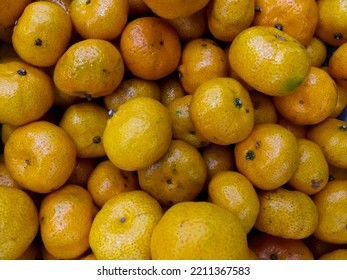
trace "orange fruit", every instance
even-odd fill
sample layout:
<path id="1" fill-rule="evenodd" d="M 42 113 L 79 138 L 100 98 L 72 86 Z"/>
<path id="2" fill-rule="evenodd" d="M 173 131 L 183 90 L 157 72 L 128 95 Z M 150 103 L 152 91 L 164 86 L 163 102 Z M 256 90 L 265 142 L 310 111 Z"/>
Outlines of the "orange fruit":
<path id="1" fill-rule="evenodd" d="M 203 147 L 209 144 L 209 141 L 197 131 L 193 122 L 190 115 L 190 106 L 192 98 L 192 95 L 184 95 L 186 96 L 178 97 L 175 99 L 167 106 L 172 119 L 173 125 L 173 139 L 185 141 L 186 142 L 197 148 Z"/>
<path id="2" fill-rule="evenodd" d="M 337 83 L 341 85 L 342 87 L 347 88 L 347 71 L 345 70 L 347 66 L 347 55 L 345 54 L 347 50 L 347 42 L 338 47 L 334 52 L 330 58 L 329 61 L 329 72 L 331 76 L 335 79 Z"/>
<path id="3" fill-rule="evenodd" d="M 333 251 L 322 255 L 319 259 L 320 260 L 347 260 L 347 249 L 337 249 Z"/>
<path id="4" fill-rule="evenodd" d="M 311 61 L 311 66 L 317 67 L 321 67 L 325 61 L 327 57 L 327 48 L 325 44 L 322 40 L 315 36 L 311 39 L 311 41 L 306 45 L 306 49 L 309 54 Z"/>
<path id="5" fill-rule="evenodd" d="M 198 38 L 189 41 L 184 45 L 180 62 L 177 69 L 180 81 L 185 91 L 189 94 L 193 94 L 198 87 L 200 85 L 204 82 L 217 77 L 228 77 L 228 59 L 224 51 L 214 40 L 203 38 Z"/>
<path id="6" fill-rule="evenodd" d="M 76 148 L 70 136 L 60 127 L 52 123 L 45 121 L 36 121 L 22 126 L 16 129 L 10 136 L 5 146 L 4 151 L 5 162 L 6 166 L 14 180 L 26 189 L 40 193 L 48 193 L 61 187 L 67 180 L 73 171 L 76 163 Z"/>
<path id="7" fill-rule="evenodd" d="M 308 130 L 307 135 L 307 139 L 311 140 L 318 144 L 322 150 L 324 154 L 329 165 L 331 165 L 342 168 L 347 168 L 347 157 L 345 156 L 347 153 L 347 122 L 345 121 L 329 117 L 320 123 L 313 126 Z"/>
<path id="8" fill-rule="evenodd" d="M 326 254 L 338 249 L 345 248 L 347 247 L 345 245 L 335 244 L 323 241 L 319 239 L 314 235 L 311 235 L 307 238 L 303 239 L 304 243 L 308 246 L 312 253 L 315 259 L 319 259 L 322 255 Z"/>
<path id="9" fill-rule="evenodd" d="M 97 260 L 94 253 L 89 253 L 91 254 L 87 254 L 87 255 L 82 257 L 81 260 Z"/>
<path id="10" fill-rule="evenodd" d="M 200 151 L 205 162 L 207 166 L 207 175 L 206 184 L 210 181 L 213 176 L 219 172 L 226 170 L 233 170 L 235 167 L 235 163 L 233 149 L 231 146 L 225 146 L 212 143 L 206 146 L 201 148 Z"/>
<path id="11" fill-rule="evenodd" d="M 145 4 L 143 0 L 128 0 L 129 10 L 129 16 L 137 16 L 146 15 L 150 13 L 151 11 L 147 5 Z"/>
<path id="12" fill-rule="evenodd" d="M 293 133 L 287 129 L 277 124 L 271 123 L 255 124 L 251 133 L 242 141 L 235 144 L 235 161 L 237 170 L 248 178 L 255 187 L 265 190 L 272 190 L 278 188 L 289 181 L 298 167 L 299 163 L 299 149 L 297 140 Z"/>
<path id="13" fill-rule="evenodd" d="M 208 200 L 213 203 L 233 212 L 239 219 L 246 233 L 250 232 L 254 225 L 259 211 L 259 200 L 256 192 L 253 186 L 247 178 L 239 172 L 228 170 L 226 171 L 220 171 L 212 177 L 208 185 Z"/>
<path id="14" fill-rule="evenodd" d="M 19 184 L 13 179 L 9 171 L 6 167 L 5 163 L 1 162 L 0 165 L 0 185 L 2 186 L 6 186 L 18 188 L 21 188 Z"/>
<path id="15" fill-rule="evenodd" d="M 190 106 L 190 112 L 191 118 L 198 132 L 210 142 L 221 145 L 228 145 L 241 141 L 246 138 L 253 128 L 254 122 L 254 112 L 253 105 L 248 92 L 238 81 L 232 78 L 224 77 L 220 77 L 210 79 L 199 86 L 194 93 Z"/>
<path id="16" fill-rule="evenodd" d="M 141 189 L 145 191 L 155 198 L 162 206 L 169 206 L 184 201 L 189 201 L 194 200 L 201 191 L 204 185 L 207 174 L 206 164 L 197 148 L 181 140 L 172 140 L 169 147 L 164 155 L 157 161 L 145 168 L 138 170 L 138 176 Z"/>
<path id="17" fill-rule="evenodd" d="M 109 110 L 113 109 L 114 110 L 118 110 L 119 106 L 129 100 L 129 99 L 141 96 L 148 96 L 160 101 L 161 97 L 161 92 L 158 83 L 154 81 L 145 80 L 140 78 L 133 77 L 129 78 L 123 80 L 113 93 L 104 97 L 103 99 L 105 107 Z"/>
<path id="18" fill-rule="evenodd" d="M 115 46 L 106 40 L 94 39 L 87 39 L 79 41 L 68 48 L 55 65 L 53 77 L 56 87 L 63 92 L 70 95 L 84 97 L 95 98 L 111 94 L 122 81 L 124 73 L 124 64 L 121 54 Z"/>
<path id="19" fill-rule="evenodd" d="M 250 93 L 250 97 L 253 105 L 254 111 L 254 122 L 257 123 L 276 123 L 278 119 L 278 114 L 277 110 L 274 105 L 270 96 L 261 93 L 256 91 L 251 91 Z"/>
<path id="20" fill-rule="evenodd" d="M 185 42 L 195 39 L 203 37 L 208 33 L 208 28 L 206 14 L 206 9 L 202 7 L 202 9 L 188 16 L 165 20 L 170 23 L 174 28 L 182 41 Z"/>
<path id="21" fill-rule="evenodd" d="M 341 168 L 330 165 L 329 166 L 329 180 L 347 180 L 347 169 L 345 168 Z"/>
<path id="22" fill-rule="evenodd" d="M 42 257 L 40 245 L 41 245 L 39 241 L 36 240 L 38 239 L 34 239 L 34 240 L 30 245 L 16 260 L 42 260 Z"/>
<path id="23" fill-rule="evenodd" d="M 65 93 L 60 90 L 55 86 L 54 85 L 55 90 L 54 99 L 53 105 L 57 107 L 64 108 L 66 108 L 74 104 L 79 103 L 84 101 L 86 100 L 78 96 L 73 96 Z"/>
<path id="24" fill-rule="evenodd" d="M 157 81 L 161 92 L 161 103 L 165 105 L 166 106 L 174 100 L 175 98 L 184 96 L 186 93 L 182 85 L 179 80 L 178 76 L 174 73 L 173 73 Z"/>
<path id="25" fill-rule="evenodd" d="M 146 5 L 157 15 L 162 18 L 171 19 L 175 18 L 186 17 L 202 9 L 208 4 L 209 0 L 171 0 L 143 0 Z"/>
<path id="26" fill-rule="evenodd" d="M 333 110 L 335 109 L 337 101 L 337 90 L 335 82 L 328 73 L 321 69 L 316 67 L 311 67 L 311 69 L 308 76 L 301 87 L 296 90 L 291 94 L 286 96 L 277 96 L 273 97 L 273 102 L 276 108 L 281 115 L 293 123 L 300 125 L 310 125 L 318 123 L 329 117 Z"/>
<path id="27" fill-rule="evenodd" d="M 233 41 L 238 34 L 246 28 L 250 27 L 255 14 L 255 9 L 254 0 L 229 1 L 219 0 L 209 1 L 209 4 L 207 6 L 207 17 L 208 27 L 210 32 L 217 40 L 229 42 Z"/>
<path id="28" fill-rule="evenodd" d="M 118 37 L 121 33 L 126 24 L 128 19 L 129 7 L 128 0 L 86 0 L 75 0 L 70 3 L 69 10 L 72 23 L 77 32 L 85 39 L 101 39 L 110 41 Z"/>
<path id="29" fill-rule="evenodd" d="M 24 62 L 14 59 L 10 59 L 0 63 L 0 81 L 1 85 L 0 94 L 0 123 L 3 123 L 11 125 L 22 125 L 39 119 L 50 109 L 53 104 L 54 96 L 54 88 L 52 80 L 46 73 L 39 69 Z"/>
<path id="30" fill-rule="evenodd" d="M 316 36 L 318 37 L 326 43 L 333 46 L 337 46 L 341 45 L 347 41 L 347 7 L 343 1 L 339 0 L 318 0 L 316 1 L 318 8 L 318 23 L 315 32 Z"/>
<path id="31" fill-rule="evenodd" d="M 303 240 L 297 239 L 289 239 L 271 235 L 264 233 L 258 233 L 249 239 L 249 246 L 258 257 L 261 260 L 313 260 L 314 258 L 312 253 L 308 246 L 304 242 Z"/>
<path id="32" fill-rule="evenodd" d="M 301 43 L 302 45 L 307 46 L 313 37 L 318 23 L 318 10 L 316 0 L 284 0 L 280 1 L 270 0 L 255 0 L 255 7 L 256 12 L 252 24 L 258 26 L 273 26 L 285 32 Z"/>
<path id="33" fill-rule="evenodd" d="M 330 115 L 330 117 L 334 117 L 335 118 L 339 116 L 347 105 L 347 88 L 345 88 L 341 86 L 338 84 L 336 84 L 337 90 L 337 100 L 336 105 L 334 109 Z"/>
<path id="34" fill-rule="evenodd" d="M 136 172 L 132 171 L 128 171 L 122 170 L 118 168 L 109 160 L 104 160 L 99 163 L 94 169 L 90 175 L 87 182 L 87 188 L 92 197 L 94 202 L 97 206 L 101 208 L 109 199 L 118 194 L 124 191 L 130 191 L 134 190 L 138 188 L 138 181 Z"/>
<path id="35" fill-rule="evenodd" d="M 254 227 L 263 232 L 279 237 L 291 239 L 302 239 L 307 237 L 314 233 L 318 224 L 318 211 L 316 206 L 311 197 L 300 191 L 290 190 L 281 187 L 274 190 L 264 191 L 266 190 L 258 190 L 258 196 L 260 204 L 259 212 Z"/>
<path id="36" fill-rule="evenodd" d="M 315 230 L 313 234 L 318 238 L 323 241 L 336 244 L 345 244 L 347 239 L 346 225 L 347 221 L 347 210 L 345 206 L 347 202 L 347 180 L 334 180 L 328 182 L 326 186 L 320 191 L 313 195 L 312 199 L 315 204 L 318 211 L 319 220 L 318 221 L 318 225 Z"/>
<path id="37" fill-rule="evenodd" d="M 74 169 L 67 181 L 66 183 L 69 184 L 74 184 L 79 185 L 87 188 L 87 184 L 89 177 L 93 171 L 97 164 L 97 161 L 93 158 L 78 158 L 77 156 L 76 160 L 76 164 Z"/>
<path id="38" fill-rule="evenodd" d="M 198 202 L 188 201 L 175 204 L 166 211 L 154 229 L 151 238 L 151 251 L 153 260 L 208 260 L 224 259 L 245 260 L 249 258 L 249 253 L 246 233 L 236 215 L 229 211 L 215 204 L 203 201 Z"/>
<path id="39" fill-rule="evenodd" d="M 102 106 L 95 103 L 86 101 L 81 103 L 75 104 L 68 107 L 64 112 L 58 125 L 67 132 L 73 140 L 77 150 L 77 157 L 82 158 L 94 158 L 101 157 L 106 155 L 103 145 L 103 134 L 108 118 L 109 118 L 107 110 Z"/>
<path id="40" fill-rule="evenodd" d="M 7 141 L 11 133 L 17 128 L 19 127 L 15 125 L 3 124 L 1 126 L 1 139 L 3 144 L 5 144 Z"/>
<path id="41" fill-rule="evenodd" d="M 123 260 L 128 259 L 147 260 L 151 259 L 151 251 L 150 246 L 151 236 L 154 228 L 161 218 L 163 214 L 163 210 L 159 204 L 155 199 L 145 192 L 140 190 L 135 190 L 128 192 L 122 192 L 108 200 L 95 217 L 90 231 L 89 240 L 91 248 L 97 259 L 101 260 L 114 259 Z"/>
<path id="42" fill-rule="evenodd" d="M 306 136 L 307 131 L 309 127 L 308 125 L 298 125 L 293 123 L 287 119 L 280 115 L 279 114 L 277 123 L 282 126 L 286 128 L 292 132 L 297 138 L 305 138 Z"/>
<path id="43" fill-rule="evenodd" d="M 298 141 L 300 158 L 299 165 L 297 169 L 294 173 L 292 177 L 288 182 L 288 185 L 308 195 L 314 194 L 322 190 L 326 185 L 329 179 L 329 167 L 324 155 L 320 147 L 314 142 L 310 140 L 303 138 L 299 138 Z"/>
<path id="44" fill-rule="evenodd" d="M 232 69 L 242 79 L 257 91 L 273 96 L 281 96 L 290 94 L 304 82 L 309 73 L 311 65 L 310 57 L 306 49 L 296 40 L 290 35 L 271 26 L 253 26 L 244 30 L 235 38 L 231 44 L 229 52 L 229 62 Z"/>
<path id="45" fill-rule="evenodd" d="M 43 244 L 49 253 L 59 259 L 73 259 L 78 257 L 88 250 L 89 246 L 89 233 L 93 218 L 93 201 L 88 191 L 79 185 L 67 184 L 59 189 L 46 195 L 42 201 L 39 212 L 40 220 L 40 232 Z"/>
<path id="46" fill-rule="evenodd" d="M 69 13 L 69 8 L 72 1 L 73 0 L 44 0 L 45 1 L 46 1 L 58 4 L 60 7 L 68 13 Z M 42 1 L 42 0 L 38 0 L 38 1 Z"/>
<path id="47" fill-rule="evenodd" d="M 59 6 L 57 4 L 46 1 L 39 1 L 28 4 L 26 7 L 13 30 L 12 42 L 14 48 L 20 57 L 26 62 L 36 66 L 44 67 L 53 66 L 64 52 L 67 48 L 71 38 L 72 30 L 72 25 L 69 15 Z"/>
<path id="48" fill-rule="evenodd" d="M 0 19 L 0 29 L 2 29 L 8 27 L 13 27 L 15 24 L 16 20 L 20 17 L 26 6 L 30 4 L 31 0 L 19 0 L 15 1 L 11 0 L 3 0 L 5 1 L 1 1 L 0 6 L 1 13 L 2 15 Z"/>
<path id="49" fill-rule="evenodd" d="M 0 234 L 1 238 L 0 249 L 0 259 L 5 260 L 15 259 L 21 256 L 27 249 L 33 241 L 39 230 L 39 220 L 38 211 L 33 201 L 27 193 L 20 189 L 2 185 L 0 185 Z"/>
<path id="50" fill-rule="evenodd" d="M 158 101 L 149 97 L 138 97 L 130 100 L 121 105 L 118 109 L 107 122 L 103 135 L 103 141 L 106 154 L 113 164 L 121 169 L 129 171 L 134 171 L 139 169 L 148 167 L 160 158 L 167 150 L 170 144 L 172 136 L 172 120 L 166 107 Z"/>
<path id="51" fill-rule="evenodd" d="M 120 50 L 126 66 L 130 73 L 140 78 L 151 80 L 157 80 L 170 74 L 177 68 L 181 54 L 181 44 L 178 34 L 172 26 L 162 18 L 148 16 L 134 19 L 126 25 L 120 37 Z"/>

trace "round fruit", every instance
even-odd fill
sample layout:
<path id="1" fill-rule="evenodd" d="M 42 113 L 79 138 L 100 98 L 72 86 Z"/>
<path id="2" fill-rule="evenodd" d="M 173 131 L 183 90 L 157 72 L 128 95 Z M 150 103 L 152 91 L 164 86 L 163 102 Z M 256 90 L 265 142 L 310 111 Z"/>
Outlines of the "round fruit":
<path id="1" fill-rule="evenodd" d="M 189 201 L 176 204 L 168 209 L 155 227 L 152 234 L 151 241 L 151 251 L 153 260 L 205 260 L 215 260 L 220 259 L 225 260 L 229 259 L 238 260 L 245 260 L 249 258 L 249 253 L 246 234 L 238 218 L 232 212 L 212 203 L 206 202 L 197 202 Z"/>
<path id="2" fill-rule="evenodd" d="M 25 252 L 35 238 L 39 228 L 39 222 L 38 211 L 34 203 L 28 194 L 17 188 L 1 185 L 0 186 L 0 235 L 1 239 L 0 248 L 0 259 L 5 260 L 15 259 Z"/>
<path id="3" fill-rule="evenodd" d="M 90 232 L 89 240 L 91 248 L 97 259 L 106 260 L 112 260 L 138 259 L 147 260 L 151 259 L 150 242 L 153 229 L 162 217 L 163 211 L 160 205 L 155 199 L 145 192 L 140 190 L 120 193 L 107 201 L 97 214 L 94 219 Z"/>

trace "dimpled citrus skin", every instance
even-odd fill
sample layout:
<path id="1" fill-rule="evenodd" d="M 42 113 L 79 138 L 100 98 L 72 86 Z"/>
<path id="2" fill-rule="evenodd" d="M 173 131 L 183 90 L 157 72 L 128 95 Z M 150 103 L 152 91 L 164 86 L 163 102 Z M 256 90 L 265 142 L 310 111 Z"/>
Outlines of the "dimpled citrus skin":
<path id="1" fill-rule="evenodd" d="M 57 189 L 65 183 L 73 171 L 75 166 L 76 158 L 76 148 L 70 136 L 61 128 L 52 123 L 45 121 L 35 121 L 20 127 L 13 132 L 6 143 L 4 150 L 5 163 L 12 177 L 23 187 L 32 191 L 42 193 L 47 193 Z"/>
<path id="2" fill-rule="evenodd" d="M 189 201 L 179 203 L 169 208 L 165 213 L 153 231 L 151 242 L 151 247 L 152 259 L 157 260 L 199 260 L 208 259 L 212 260 L 223 259 L 245 260 L 249 258 L 246 233 L 236 215 L 229 211 L 217 205 L 207 202 L 202 201 L 198 202 Z"/>
<path id="3" fill-rule="evenodd" d="M 255 224 L 255 228 L 263 232 L 283 238 L 296 239 L 302 239 L 307 237 L 315 231 L 318 224 L 318 212 L 316 206 L 308 195 L 298 191 L 293 191 L 282 188 L 279 188 L 275 190 L 265 191 L 262 190 L 258 192 L 260 207 L 259 213 Z"/>
<path id="4" fill-rule="evenodd" d="M 169 206 L 182 201 L 194 200 L 202 189 L 207 175 L 207 167 L 201 155 L 197 149 L 191 145 L 181 140 L 172 140 L 168 149 L 162 157 L 154 163 L 146 168 L 138 170 L 138 176 L 141 189 L 147 192 L 159 201 L 162 205 Z"/>
<path id="5" fill-rule="evenodd" d="M 259 211 L 259 200 L 256 192 L 253 186 L 245 176 L 238 172 L 229 170 L 227 171 L 221 171 L 214 175 L 208 185 L 208 193 L 209 201 L 235 213 L 239 218 L 243 227 L 248 234 L 253 227 Z"/>
<path id="6" fill-rule="evenodd" d="M 253 26 L 244 30 L 235 38 L 231 44 L 229 52 L 229 62 L 232 69 L 247 83 L 255 89 L 265 94 L 272 96 L 281 96 L 290 94 L 303 83 L 309 72 L 311 65 L 310 57 L 305 48 L 297 41 L 289 35 L 282 31 L 270 26 Z"/>
<path id="7" fill-rule="evenodd" d="M 14 48 L 20 57 L 26 62 L 39 67 L 46 67 L 53 66 L 65 51 L 70 41 L 72 32 L 72 24 L 69 15 L 60 7 L 57 4 L 46 1 L 39 1 L 31 3 L 26 7 L 13 30 L 12 42 Z"/>
<path id="8" fill-rule="evenodd" d="M 93 218 L 93 201 L 91 196 L 86 189 L 78 185 L 67 184 L 59 189 L 45 196 L 41 204 L 39 215 L 40 215 L 40 232 L 43 244 L 49 253 L 60 259 L 73 259 L 83 254 L 89 247 L 89 233 Z"/>
<path id="9" fill-rule="evenodd" d="M 347 260 L 347 249 L 337 249 L 333 251 L 328 253 L 323 254 L 319 259 L 322 260 Z"/>
<path id="10" fill-rule="evenodd" d="M 247 138 L 242 141 L 235 144 L 235 160 L 238 171 L 246 176 L 256 188 L 267 190 L 275 189 L 288 182 L 296 170 L 299 164 L 299 149 L 297 140 L 293 133 L 280 125 L 272 123 L 263 123 L 255 125 L 252 131 Z"/>
<path id="11" fill-rule="evenodd" d="M 105 204 L 99 211 L 94 219 L 90 232 L 89 240 L 91 248 L 97 259 L 114 259 L 121 260 L 130 259 L 145 260 L 151 259 L 150 244 L 150 240 L 152 233 L 154 227 L 162 217 L 163 211 L 160 205 L 155 199 L 145 192 L 140 190 L 121 193 L 108 200 Z"/>
<path id="12" fill-rule="evenodd" d="M 193 95 L 190 106 L 190 112 L 191 118 L 197 130 L 203 136 L 212 143 L 223 145 L 233 144 L 246 138 L 252 130 L 254 123 L 254 108 L 248 92 L 237 80 L 227 77 L 217 77 L 209 80 L 201 84 L 196 90 Z"/>
<path id="13" fill-rule="evenodd" d="M 166 107 L 158 101 L 149 97 L 139 97 L 130 100 L 120 106 L 119 108 L 108 121 L 103 135 L 105 152 L 113 164 L 122 170 L 132 171 L 147 167 L 152 164 L 162 156 L 166 151 L 170 144 L 172 136 L 172 121 L 169 113 Z"/>
<path id="14" fill-rule="evenodd" d="M 20 60 L 10 59 L 0 63 L 0 81 L 1 85 L 0 94 L 0 123 L 5 123 L 11 125 L 23 125 L 29 122 L 37 120 L 43 116 L 51 107 L 53 105 L 54 97 L 54 86 L 50 77 L 43 71 L 35 67 Z"/>
<path id="15" fill-rule="evenodd" d="M 347 150 L 347 122 L 339 119 L 329 117 L 320 123 L 310 127 L 307 133 L 307 139 L 311 140 L 318 144 L 322 150 L 327 160 L 328 164 L 341 168 L 347 168 L 347 156 L 346 158 Z"/>
<path id="16" fill-rule="evenodd" d="M 21 255 L 28 248 L 38 232 L 39 226 L 38 210 L 29 195 L 23 191 L 17 188 L 1 185 L 0 186 L 0 235 L 1 239 L 0 246 L 0 260 L 6 260 L 15 259 Z"/>
<path id="17" fill-rule="evenodd" d="M 347 202 L 347 180 L 334 180 L 328 182 L 324 189 L 317 193 L 312 198 L 318 210 L 319 217 L 318 226 L 313 234 L 318 238 L 323 241 L 336 244 L 345 244 L 347 241 L 347 232 L 346 228 L 347 220 L 347 210 L 346 206 Z"/>

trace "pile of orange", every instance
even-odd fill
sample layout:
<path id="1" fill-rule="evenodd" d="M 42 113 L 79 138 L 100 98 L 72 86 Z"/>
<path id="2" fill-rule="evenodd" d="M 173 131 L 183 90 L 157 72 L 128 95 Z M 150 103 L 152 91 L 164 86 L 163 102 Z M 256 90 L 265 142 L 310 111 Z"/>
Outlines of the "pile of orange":
<path id="1" fill-rule="evenodd" d="M 347 1 L 333 0 L 241 0 L 237 1 L 217 0 L 45 0 L 3 0 L 0 4 L 0 120 L 1 134 L 0 165 L 0 259 L 136 259 L 140 260 L 187 259 L 347 259 Z"/>

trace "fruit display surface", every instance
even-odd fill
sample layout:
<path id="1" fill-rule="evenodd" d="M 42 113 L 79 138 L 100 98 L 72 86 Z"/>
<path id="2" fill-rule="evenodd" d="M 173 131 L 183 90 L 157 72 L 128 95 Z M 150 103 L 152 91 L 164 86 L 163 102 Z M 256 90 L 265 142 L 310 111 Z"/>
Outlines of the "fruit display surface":
<path id="1" fill-rule="evenodd" d="M 0 260 L 281 260 L 347 260 L 347 1 L 334 0 L 89 0 L 2 0 L 0 4 L 0 181 Z"/>

